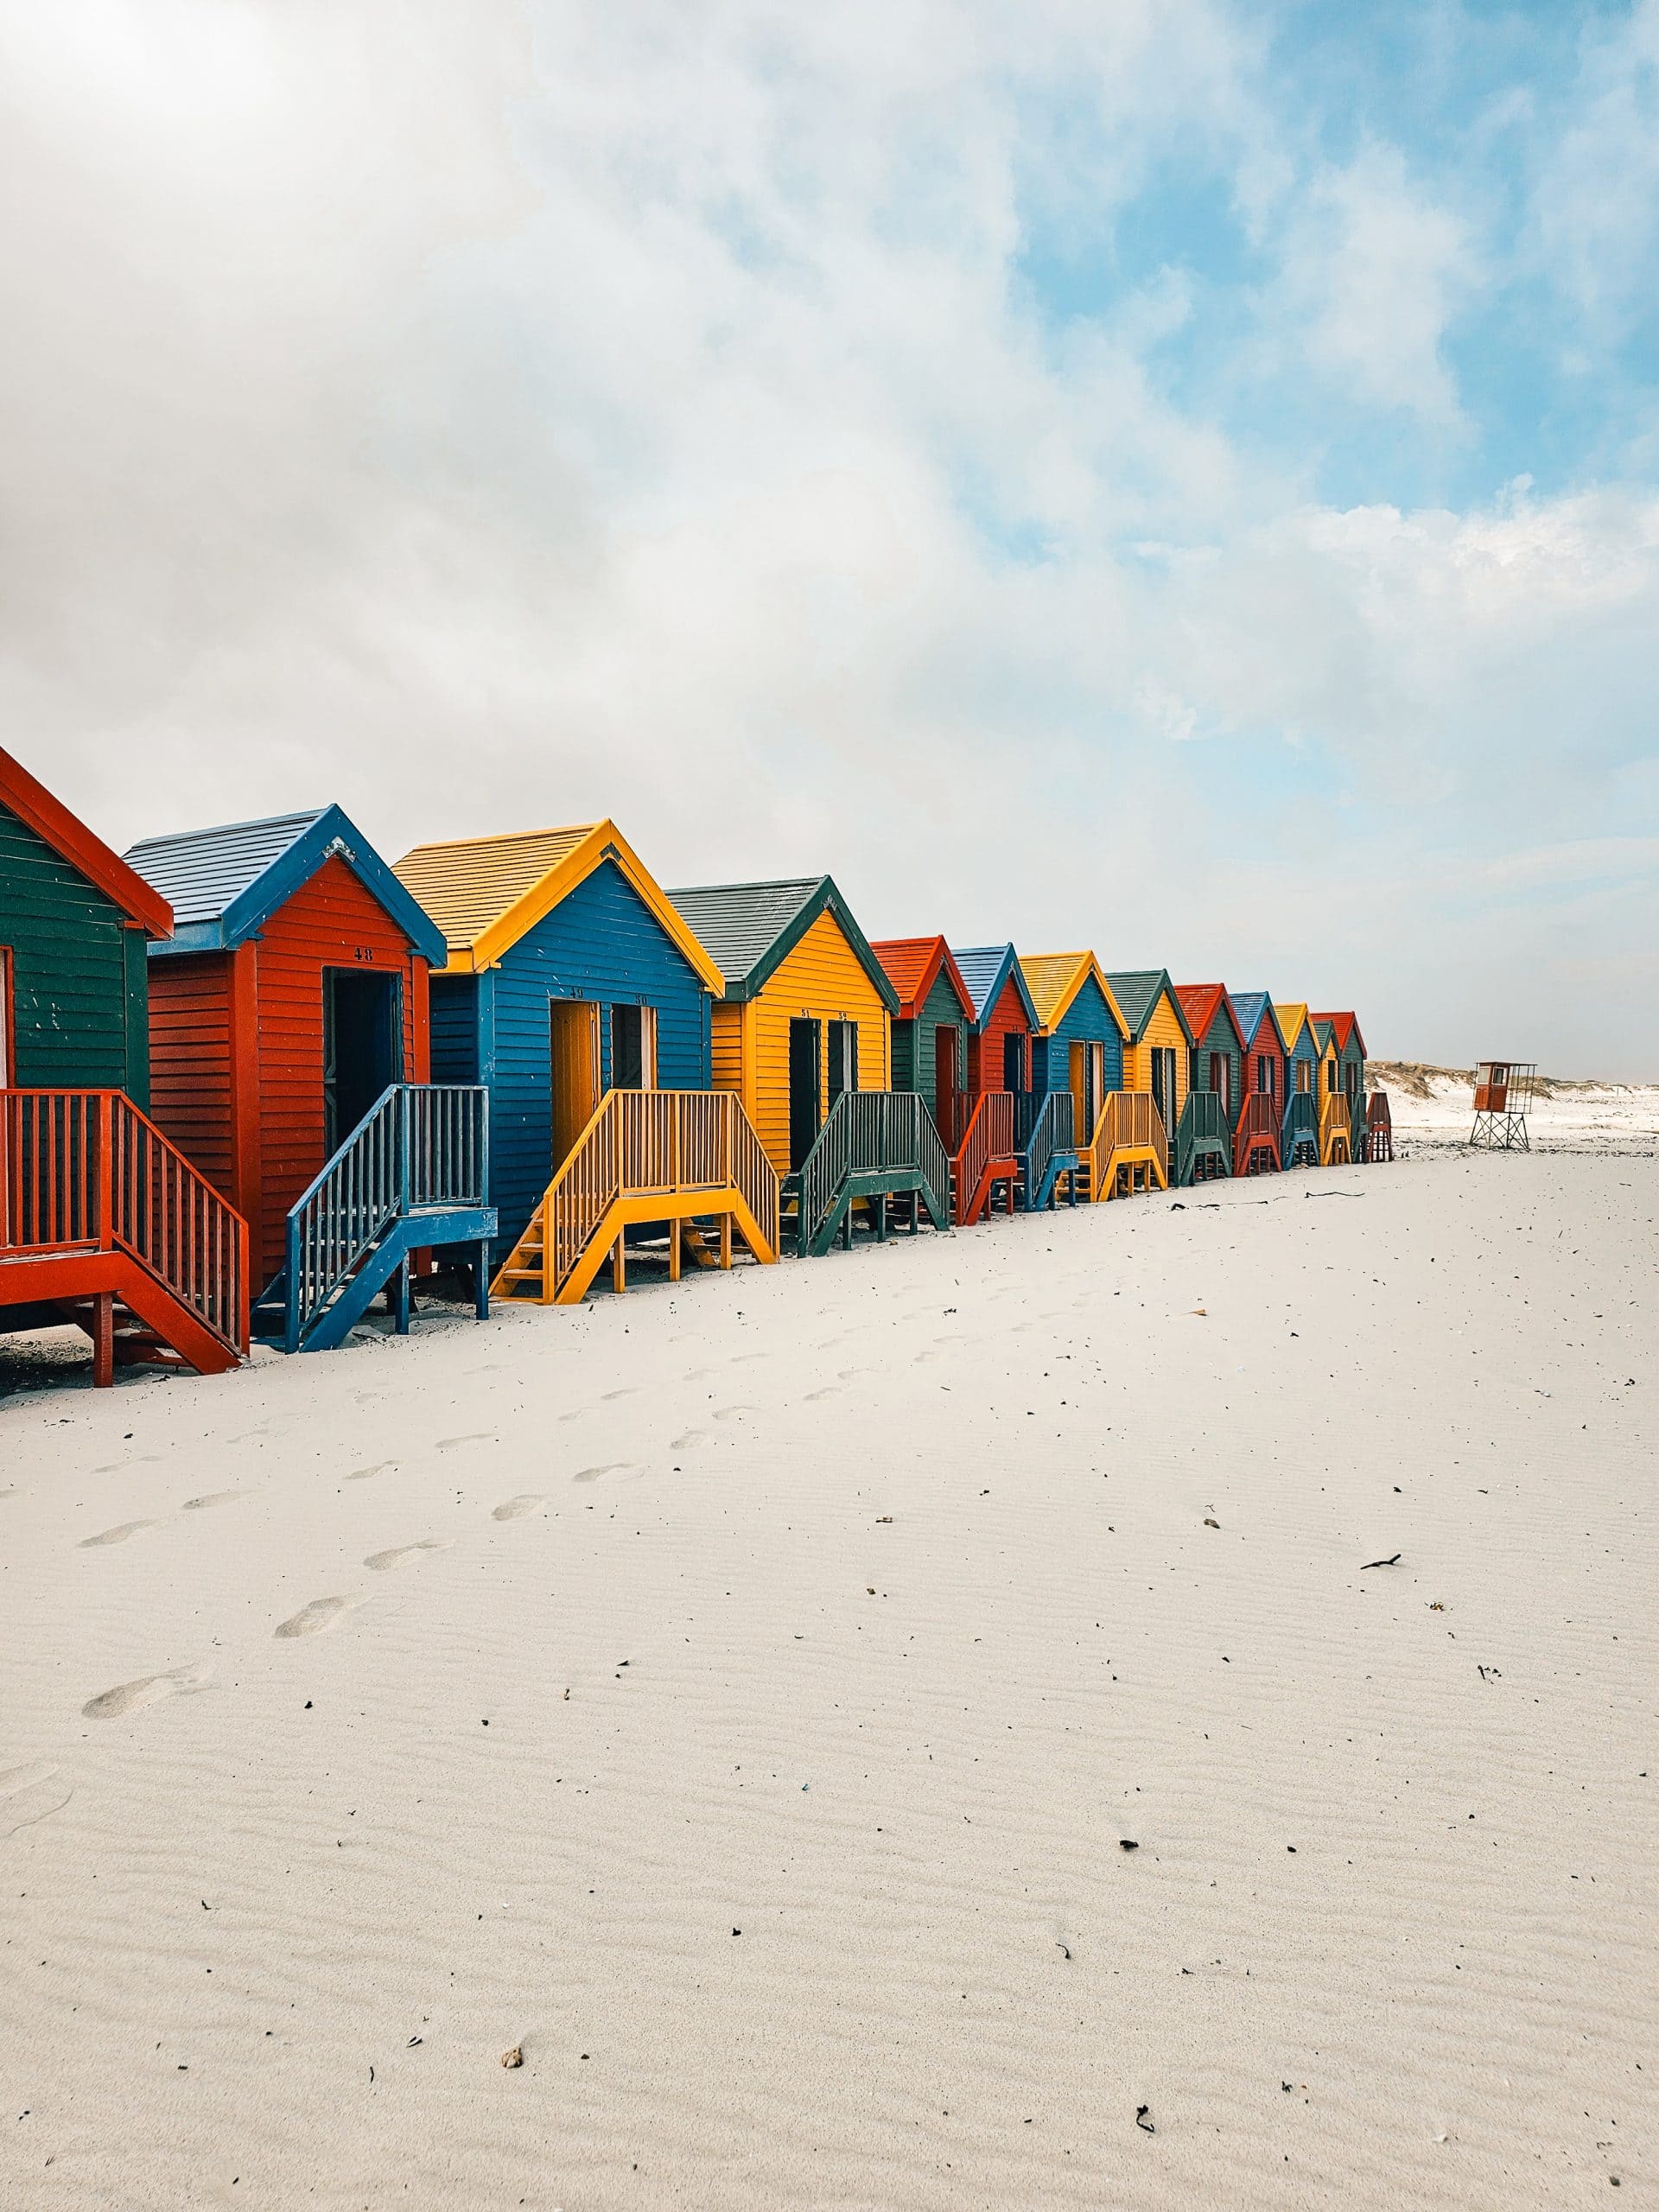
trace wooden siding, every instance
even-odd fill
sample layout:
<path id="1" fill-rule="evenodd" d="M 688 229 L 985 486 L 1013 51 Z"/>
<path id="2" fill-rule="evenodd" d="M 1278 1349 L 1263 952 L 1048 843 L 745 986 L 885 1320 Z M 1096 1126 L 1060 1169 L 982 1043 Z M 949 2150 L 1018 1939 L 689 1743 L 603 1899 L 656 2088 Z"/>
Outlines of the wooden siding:
<path id="1" fill-rule="evenodd" d="M 940 1028 L 953 1028 L 957 1035 L 957 1066 L 965 1084 L 969 1027 L 950 976 L 942 969 L 935 979 L 918 1013 L 913 1019 L 892 1020 L 891 1088 L 922 1094 L 938 1122 L 936 1039 Z"/>
<path id="2" fill-rule="evenodd" d="M 149 1101 L 145 939 L 142 931 L 129 926 L 120 909 L 10 810 L 0 805 L 0 944 L 11 950 L 15 1081 L 22 1087 L 118 1087 L 142 1106 Z"/>
<path id="3" fill-rule="evenodd" d="M 512 1250 L 542 1198 L 552 1171 L 551 1000 L 587 1001 L 601 1005 L 651 1006 L 657 1014 L 657 1088 L 708 1089 L 710 1078 L 710 1001 L 700 976 L 619 868 L 608 860 L 582 879 L 570 893 L 503 953 L 497 967 L 476 979 L 476 1077 L 491 1089 L 491 1199 L 499 1216 L 499 1249 Z M 601 1086 L 611 1084 L 609 1020 L 601 1020 Z M 441 992 L 453 987 L 447 977 L 436 985 Z"/>
<path id="4" fill-rule="evenodd" d="M 1124 1047 L 1122 1089 L 1148 1093 L 1153 1090 L 1150 1052 L 1154 1047 L 1172 1050 L 1175 1056 L 1175 1095 L 1168 1130 L 1173 1149 L 1175 1125 L 1184 1107 L 1190 1086 L 1189 1047 L 1179 1015 L 1166 992 L 1161 991 L 1137 1044 Z"/>
<path id="5" fill-rule="evenodd" d="M 1070 1046 L 1075 1042 L 1102 1044 L 1104 1090 L 1123 1089 L 1123 1037 L 1106 999 L 1091 972 L 1076 994 L 1058 1026 L 1033 1046 L 1033 1090 L 1063 1091 L 1070 1086 Z"/>
<path id="6" fill-rule="evenodd" d="M 734 1010 L 741 1014 L 741 1087 L 721 1076 L 721 1087 L 737 1087 L 763 1146 L 780 1175 L 790 1172 L 788 1041 L 791 1019 L 849 1020 L 857 1023 L 860 1090 L 885 1090 L 890 1087 L 890 1038 L 888 1009 L 831 912 L 821 912 L 753 999 L 737 1007 L 721 1007 L 722 1016 Z M 820 1097 L 829 1096 L 828 1033 L 820 1038 Z M 728 1047 L 721 1063 L 729 1071 L 733 1057 Z"/>
<path id="7" fill-rule="evenodd" d="M 1244 1058 L 1244 1097 L 1249 1097 L 1266 1091 L 1275 1099 L 1281 1119 L 1286 1109 L 1289 1084 L 1287 1057 L 1281 1046 L 1270 1011 L 1264 1010 L 1251 1046 L 1247 1049 Z M 1259 1080 L 1258 1062 L 1264 1058 L 1270 1063 L 1272 1086 L 1270 1091 Z"/>
<path id="8" fill-rule="evenodd" d="M 1004 1039 L 1011 1033 L 1029 1038 L 1030 1024 L 1017 982 L 1011 973 L 986 1018 L 982 1030 L 969 1036 L 968 1062 L 968 1088 L 975 1092 L 1003 1089 Z M 1031 1046 L 1026 1046 L 1027 1088 L 1030 1087 Z"/>
<path id="9" fill-rule="evenodd" d="M 215 953 L 160 957 L 151 963 L 149 994 L 152 1118 L 230 1203 L 239 1203 L 238 1165 L 234 1134 L 230 953 Z"/>
<path id="10" fill-rule="evenodd" d="M 737 1003 L 718 1003 L 712 1009 L 711 1038 L 711 1087 L 743 1093 L 745 1088 L 743 1064 L 743 1008 Z"/>
<path id="11" fill-rule="evenodd" d="M 1236 1118 L 1243 1094 L 1243 1071 L 1238 1034 L 1224 997 L 1218 997 L 1206 1029 L 1197 1034 L 1192 1049 L 1191 1088 L 1211 1089 L 1210 1064 L 1212 1054 L 1220 1054 L 1227 1065 L 1226 1108 L 1230 1118 Z"/>
<path id="12" fill-rule="evenodd" d="M 473 1084 L 480 1082 L 478 1020 L 478 982 L 474 976 L 442 974 L 429 978 L 430 1081 L 440 1084 Z"/>

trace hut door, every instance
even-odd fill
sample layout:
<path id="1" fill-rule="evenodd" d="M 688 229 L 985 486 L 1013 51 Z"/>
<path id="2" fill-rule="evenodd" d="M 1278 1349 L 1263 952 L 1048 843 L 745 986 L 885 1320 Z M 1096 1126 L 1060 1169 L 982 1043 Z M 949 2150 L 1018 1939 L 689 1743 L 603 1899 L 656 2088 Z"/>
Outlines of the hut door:
<path id="1" fill-rule="evenodd" d="M 1168 1048 L 1152 1047 L 1150 1052 L 1152 1091 L 1155 1104 L 1166 1131 L 1170 1131 L 1174 1090 L 1174 1052 Z"/>
<path id="2" fill-rule="evenodd" d="M 656 1044 L 656 1010 L 651 1007 L 617 1004 L 611 1007 L 611 1084 L 615 1089 L 651 1090 L 657 1088 Z"/>
<path id="3" fill-rule="evenodd" d="M 1025 1077 L 1025 1038 L 1018 1033 L 1007 1033 L 1003 1039 L 1002 1088 L 1015 1094 L 1024 1093 L 1027 1087 Z"/>
<path id="4" fill-rule="evenodd" d="M 594 1002 L 550 1000 L 550 1054 L 551 1126 L 550 1167 L 556 1170 L 569 1155 L 599 1103 L 601 1066 L 599 1007 Z"/>
<path id="5" fill-rule="evenodd" d="M 325 968 L 322 972 L 323 1015 L 323 1094 L 326 1155 L 331 1155 L 347 1139 L 385 1091 L 402 1077 L 401 1002 L 398 976 L 370 969 Z"/>
<path id="6" fill-rule="evenodd" d="M 1229 1065 L 1227 1056 L 1222 1052 L 1211 1052 L 1210 1056 L 1210 1089 L 1217 1094 L 1224 1112 L 1230 1109 L 1229 1092 Z"/>
<path id="7" fill-rule="evenodd" d="M 0 947 L 0 1089 L 6 1087 L 10 1081 L 12 1034 L 10 951 L 7 948 Z"/>
<path id="8" fill-rule="evenodd" d="M 819 1023 L 813 1019 L 794 1018 L 790 1021 L 788 1051 L 790 1159 L 791 1171 L 800 1167 L 817 1137 L 820 1119 L 819 1064 L 820 1048 Z"/>
<path id="9" fill-rule="evenodd" d="M 858 1046 L 858 1024 L 855 1021 L 839 1019 L 828 1024 L 829 1103 L 832 1106 L 843 1091 L 859 1090 Z"/>
<path id="10" fill-rule="evenodd" d="M 941 1025 L 935 1030 L 935 1120 L 942 1131 L 950 1125 L 955 1110 L 955 1100 L 962 1087 L 959 1063 L 959 1034 L 954 1025 Z"/>

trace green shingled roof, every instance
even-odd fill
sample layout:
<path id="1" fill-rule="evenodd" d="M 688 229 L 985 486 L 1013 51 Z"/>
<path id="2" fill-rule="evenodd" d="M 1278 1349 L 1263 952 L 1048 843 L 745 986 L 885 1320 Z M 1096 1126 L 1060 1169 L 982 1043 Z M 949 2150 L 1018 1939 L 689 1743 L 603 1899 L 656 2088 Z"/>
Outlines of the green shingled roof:
<path id="1" fill-rule="evenodd" d="M 1124 1018 L 1129 1025 L 1129 1043 L 1139 1043 L 1160 992 L 1166 992 L 1191 1043 L 1191 1033 L 1166 969 L 1138 971 L 1109 971 L 1107 979 Z"/>
<path id="2" fill-rule="evenodd" d="M 898 1011 L 898 994 L 829 875 L 815 878 L 675 889 L 667 895 L 727 979 L 726 999 L 737 1001 L 755 996 L 822 912 L 831 912 L 891 1013 Z"/>

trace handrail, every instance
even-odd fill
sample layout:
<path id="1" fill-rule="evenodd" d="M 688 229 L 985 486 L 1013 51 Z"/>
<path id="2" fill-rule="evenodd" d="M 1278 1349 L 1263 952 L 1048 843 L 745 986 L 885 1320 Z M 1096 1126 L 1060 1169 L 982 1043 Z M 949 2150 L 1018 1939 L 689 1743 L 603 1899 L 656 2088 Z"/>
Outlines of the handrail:
<path id="1" fill-rule="evenodd" d="M 1319 1112 L 1319 1149 L 1322 1163 L 1333 1140 L 1338 1136 L 1350 1145 L 1350 1155 L 1351 1159 L 1351 1115 L 1350 1100 L 1345 1093 L 1330 1092 L 1321 1095 Z"/>
<path id="2" fill-rule="evenodd" d="M 1189 1089 L 1177 1128 L 1177 1183 L 1184 1186 L 1189 1182 L 1199 1150 L 1221 1146 L 1230 1164 L 1231 1156 L 1231 1135 L 1220 1095 L 1211 1089 Z"/>
<path id="3" fill-rule="evenodd" d="M 578 1265 L 612 1206 L 625 1196 L 672 1198 L 734 1187 L 742 1196 L 771 1251 L 777 1252 L 779 1232 L 779 1179 L 735 1092 L 613 1090 L 607 1092 L 548 1186 L 542 1206 L 543 1294 L 550 1300 Z"/>
<path id="4" fill-rule="evenodd" d="M 1272 1143 L 1277 1154 L 1280 1140 L 1280 1119 L 1276 1099 L 1271 1093 L 1253 1091 L 1247 1096 L 1234 1132 L 1234 1174 L 1244 1173 L 1252 1151 L 1263 1141 Z"/>
<path id="5" fill-rule="evenodd" d="M 941 1217 L 949 1210 L 950 1160 L 921 1094 L 902 1091 L 847 1091 L 838 1095 L 797 1176 L 798 1248 L 804 1255 L 831 1216 L 849 1177 L 859 1173 L 918 1173 L 937 1200 Z"/>
<path id="6" fill-rule="evenodd" d="M 415 1210 L 485 1204 L 488 1187 L 488 1094 L 482 1086 L 393 1084 L 383 1093 L 289 1211 L 286 1225 L 287 1291 L 283 1338 L 289 1352 L 296 1352 L 308 1330 L 394 1221 Z"/>
<path id="7" fill-rule="evenodd" d="M 956 1094 L 971 1104 L 958 1137 L 951 1160 L 956 1178 L 956 1220 L 960 1225 L 988 1165 L 994 1160 L 1008 1158 L 1014 1151 L 1014 1095 L 1007 1091 L 989 1091 L 978 1094 Z M 959 1110 L 950 1117 L 953 1129 L 960 1116 Z"/>
<path id="8" fill-rule="evenodd" d="M 1057 1154 L 1076 1150 L 1074 1095 L 1067 1090 L 1044 1093 L 1020 1093 L 1016 1099 L 1014 1142 L 1024 1163 L 1025 1205 L 1032 1207 Z"/>
<path id="9" fill-rule="evenodd" d="M 1365 1144 L 1368 1162 L 1392 1161 L 1394 1158 L 1391 1109 L 1387 1092 L 1380 1090 L 1370 1094 L 1367 1107 Z"/>
<path id="10" fill-rule="evenodd" d="M 240 1216 L 124 1092 L 111 1089 L 81 1090 L 9 1088 L 0 1091 L 0 1256 L 24 1256 L 65 1251 L 121 1250 L 141 1265 L 218 1338 L 239 1354 L 248 1344 L 247 1228 Z"/>
<path id="11" fill-rule="evenodd" d="M 1317 1158 L 1320 1147 L 1316 1096 L 1312 1091 L 1292 1091 L 1288 1096 L 1280 1133 L 1281 1166 L 1287 1169 L 1294 1164 L 1295 1154 L 1300 1145 L 1312 1146 Z"/>
<path id="12" fill-rule="evenodd" d="M 1154 1152 L 1166 1185 L 1168 1177 L 1168 1142 L 1163 1121 L 1151 1091 L 1110 1091 L 1105 1096 L 1089 1149 L 1092 1194 L 1097 1198 L 1103 1194 L 1114 1155 L 1120 1151 Z"/>

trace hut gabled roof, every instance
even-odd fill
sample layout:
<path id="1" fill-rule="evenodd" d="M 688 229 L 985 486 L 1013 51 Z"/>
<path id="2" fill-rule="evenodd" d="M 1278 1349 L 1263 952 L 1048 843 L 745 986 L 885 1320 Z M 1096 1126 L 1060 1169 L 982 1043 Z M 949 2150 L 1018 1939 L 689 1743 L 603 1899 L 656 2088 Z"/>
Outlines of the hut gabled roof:
<path id="1" fill-rule="evenodd" d="M 724 988 L 724 976 L 613 822 L 606 819 L 594 823 L 433 843 L 416 848 L 396 865 L 396 876 L 431 914 L 447 940 L 448 972 L 475 972 L 488 969 L 602 865 L 613 864 L 708 988 L 717 995 Z"/>
<path id="2" fill-rule="evenodd" d="M 675 889 L 667 895 L 690 927 L 718 960 L 725 974 L 724 996 L 740 1001 L 754 997 L 821 914 L 830 913 L 890 1013 L 899 1010 L 898 994 L 830 877 L 821 877 Z"/>
<path id="3" fill-rule="evenodd" d="M 1333 1035 L 1338 1052 L 1345 1052 L 1351 1039 L 1357 1041 L 1362 1058 L 1366 1057 L 1364 1040 L 1359 1033 L 1357 1015 L 1350 1010 L 1332 1012 L 1312 1012 L 1308 1017 L 1322 1034 L 1327 1031 Z"/>
<path id="4" fill-rule="evenodd" d="M 1040 1022 L 1014 945 L 1010 944 L 965 949 L 953 948 L 953 955 L 975 1005 L 975 1027 L 982 1032 L 998 1004 L 1007 981 L 1012 978 L 1031 1029 L 1039 1028 Z"/>
<path id="5" fill-rule="evenodd" d="M 1214 983 L 1177 987 L 1176 996 L 1195 1044 L 1207 1033 L 1219 1013 L 1224 1009 L 1242 1051 L 1245 1043 L 1242 1027 L 1231 999 L 1223 984 Z"/>
<path id="6" fill-rule="evenodd" d="M 41 784 L 12 754 L 0 747 L 0 803 L 84 879 L 104 894 L 128 919 L 142 926 L 149 937 L 162 940 L 172 934 L 175 918 L 167 899 Z"/>
<path id="7" fill-rule="evenodd" d="M 1285 1040 L 1276 1012 L 1267 992 L 1230 993 L 1238 1025 L 1247 1049 L 1254 1046 L 1264 1020 L 1268 1023 L 1281 1048 L 1285 1049 Z"/>
<path id="8" fill-rule="evenodd" d="M 944 972 L 963 1015 L 971 1022 L 975 1014 L 974 1001 L 944 936 L 873 941 L 871 948 L 898 994 L 899 1019 L 916 1019 L 939 975 Z"/>
<path id="9" fill-rule="evenodd" d="M 1312 1028 L 1307 1007 L 1305 1002 L 1274 1002 L 1274 1010 L 1287 1054 L 1294 1052 L 1304 1028 L 1308 1028 L 1311 1040 L 1318 1046 L 1318 1037 Z"/>
<path id="10" fill-rule="evenodd" d="M 252 938 L 271 915 L 331 858 L 340 857 L 429 963 L 441 968 L 446 957 L 442 932 L 340 808 L 332 805 L 282 816 L 149 838 L 132 847 L 125 857 L 133 868 L 172 903 L 177 926 L 170 944 L 160 949 L 168 955 L 229 950 Z"/>
<path id="11" fill-rule="evenodd" d="M 1091 976 L 1096 981 L 1122 1037 L 1128 1038 L 1128 1025 L 1110 982 L 1091 950 L 1041 956 L 1021 957 L 1020 963 L 1039 1018 L 1038 1026 L 1044 1032 L 1054 1031 L 1077 996 Z"/>
<path id="12" fill-rule="evenodd" d="M 1128 1027 L 1128 1040 L 1131 1045 L 1140 1044 L 1160 997 L 1166 995 L 1189 1046 L 1194 1041 L 1178 995 L 1166 969 L 1135 971 L 1109 971 L 1108 979 L 1121 1007 Z"/>

